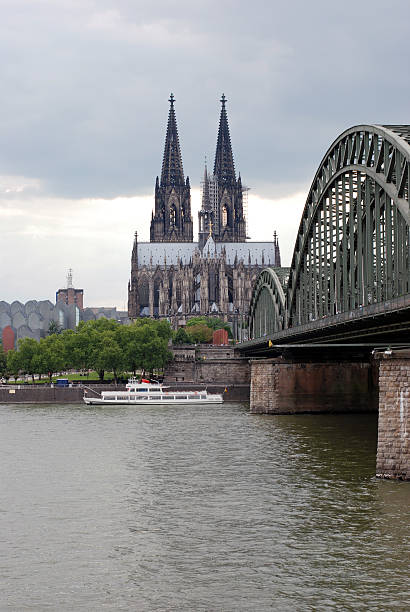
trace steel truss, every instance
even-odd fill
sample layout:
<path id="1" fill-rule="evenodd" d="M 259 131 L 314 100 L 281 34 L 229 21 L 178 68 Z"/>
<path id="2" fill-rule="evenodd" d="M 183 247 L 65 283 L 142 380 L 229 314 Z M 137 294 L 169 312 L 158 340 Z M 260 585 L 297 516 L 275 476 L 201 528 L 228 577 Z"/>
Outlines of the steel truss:
<path id="1" fill-rule="evenodd" d="M 296 241 L 290 273 L 283 326 L 278 328 L 281 318 L 277 314 L 277 297 L 272 297 L 270 309 L 271 315 L 262 314 L 263 306 L 258 304 L 264 293 L 261 273 L 254 290 L 250 325 L 254 332 L 251 337 L 258 337 L 263 318 L 271 316 L 275 330 L 295 326 L 389 300 L 410 293 L 409 240 L 410 213 L 409 194 L 410 172 L 410 126 L 392 126 L 360 125 L 345 131 L 331 146 L 324 157 L 314 178 L 304 209 Z"/>
<path id="2" fill-rule="evenodd" d="M 250 338 L 266 336 L 283 329 L 286 321 L 285 295 L 280 281 L 276 273 L 273 268 L 265 268 L 260 274 L 255 285 L 250 306 Z"/>

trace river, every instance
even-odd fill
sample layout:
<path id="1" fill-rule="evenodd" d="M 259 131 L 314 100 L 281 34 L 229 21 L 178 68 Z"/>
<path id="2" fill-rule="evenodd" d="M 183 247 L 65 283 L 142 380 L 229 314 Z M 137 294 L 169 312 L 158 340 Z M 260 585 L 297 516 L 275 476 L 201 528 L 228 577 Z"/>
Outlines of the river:
<path id="1" fill-rule="evenodd" d="M 233 611 L 325 611 L 329 610 L 400 611 L 409 610 L 409 529 L 410 483 L 381 481 L 374 477 L 378 417 L 370 415 L 322 415 L 270 416 L 250 415 L 246 406 L 235 403 L 215 407 L 87 407 L 76 405 L 29 405 L 0 406 L 0 460 L 1 482 L 0 517 L 0 611 Z"/>

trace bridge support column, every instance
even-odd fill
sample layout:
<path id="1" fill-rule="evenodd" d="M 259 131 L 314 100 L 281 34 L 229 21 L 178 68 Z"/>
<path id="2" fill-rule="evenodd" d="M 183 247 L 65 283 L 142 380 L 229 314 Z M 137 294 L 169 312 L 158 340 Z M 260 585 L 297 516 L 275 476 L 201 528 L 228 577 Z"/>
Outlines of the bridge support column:
<path id="1" fill-rule="evenodd" d="M 398 351 L 393 351 L 390 355 L 383 353 L 376 355 L 380 359 L 379 376 L 379 414 L 376 476 L 384 478 L 410 480 L 410 350 Z"/>
<path id="2" fill-rule="evenodd" d="M 368 362 L 328 362 L 324 363 L 288 361 L 282 358 L 251 360 L 251 376 L 250 409 L 252 413 L 283 414 L 333 412 L 377 412 L 377 370 Z"/>

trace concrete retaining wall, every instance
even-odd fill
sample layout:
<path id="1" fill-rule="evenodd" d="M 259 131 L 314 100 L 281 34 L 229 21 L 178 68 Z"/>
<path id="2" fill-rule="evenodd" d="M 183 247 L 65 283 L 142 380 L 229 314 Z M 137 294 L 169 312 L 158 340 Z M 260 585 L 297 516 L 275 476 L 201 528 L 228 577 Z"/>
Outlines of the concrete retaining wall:
<path id="1" fill-rule="evenodd" d="M 4 387 L 0 387 L 0 404 L 25 403 L 43 404 L 52 403 L 64 404 L 79 403 L 83 403 L 84 388 L 79 387 L 65 388 L 49 387 L 45 387 L 37 385 L 27 385 L 20 388 L 12 389 Z M 249 385 L 229 385 L 207 384 L 183 383 L 181 384 L 175 383 L 169 385 L 170 389 L 187 390 L 200 390 L 206 387 L 209 393 L 222 393 L 225 401 L 249 402 Z M 112 385 L 106 386 L 93 385 L 89 387 L 96 390 L 100 393 L 103 390 L 113 390 L 118 389 L 125 390 L 125 385 L 120 385 L 116 386 Z M 89 392 L 90 396 L 93 394 Z"/>
<path id="2" fill-rule="evenodd" d="M 209 346 L 205 345 L 173 347 L 174 359 L 167 367 L 164 374 L 164 380 L 166 384 L 173 382 L 180 383 L 192 383 L 230 385 L 250 385 L 250 368 L 248 359 L 240 356 L 233 346 Z"/>
<path id="3" fill-rule="evenodd" d="M 39 385 L 25 385 L 17 386 L 13 388 L 5 387 L 0 387 L 0 404 L 21 403 L 83 403 L 84 388 L 79 386 L 75 387 L 54 387 Z M 89 385 L 99 393 L 103 390 L 125 389 L 125 385 Z"/>

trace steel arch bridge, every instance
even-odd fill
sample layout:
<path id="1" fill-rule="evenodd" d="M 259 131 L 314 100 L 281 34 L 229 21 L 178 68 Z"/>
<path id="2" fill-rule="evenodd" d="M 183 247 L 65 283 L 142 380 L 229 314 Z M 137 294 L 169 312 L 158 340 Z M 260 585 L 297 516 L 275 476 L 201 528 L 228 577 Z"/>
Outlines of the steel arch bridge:
<path id="1" fill-rule="evenodd" d="M 265 335 L 274 333 L 284 329 L 286 321 L 286 316 L 285 295 L 280 281 L 276 273 L 273 268 L 266 268 L 260 273 L 255 286 L 250 307 L 251 337 L 261 337 Z"/>
<path id="2" fill-rule="evenodd" d="M 360 125 L 344 131 L 328 149 L 316 173 L 306 201 L 297 236 L 285 300 L 276 288 L 277 278 L 273 270 L 266 269 L 261 273 L 253 292 L 250 311 L 250 337 L 255 338 L 283 330 L 311 325 L 318 321 L 323 329 L 339 316 L 348 313 L 365 316 L 370 309 L 394 310 L 395 300 L 410 295 L 409 241 L 410 221 L 409 185 L 410 181 L 410 125 Z"/>

